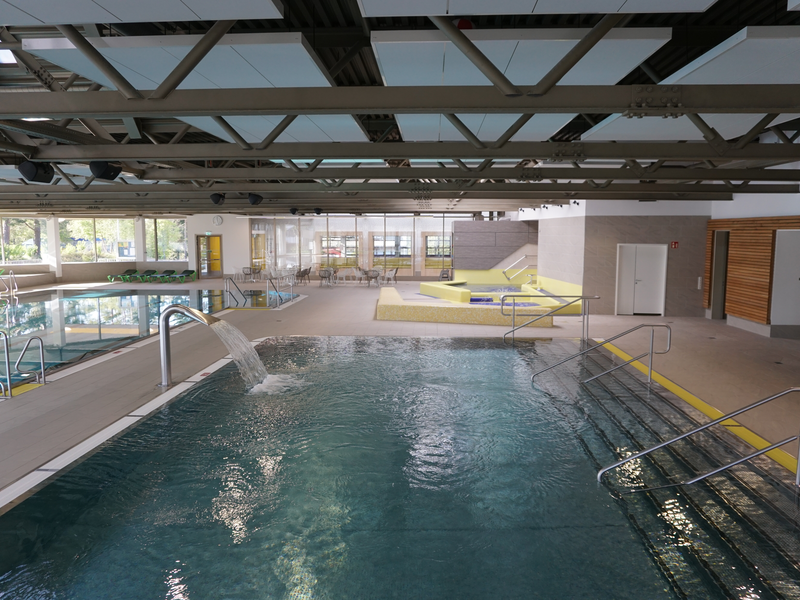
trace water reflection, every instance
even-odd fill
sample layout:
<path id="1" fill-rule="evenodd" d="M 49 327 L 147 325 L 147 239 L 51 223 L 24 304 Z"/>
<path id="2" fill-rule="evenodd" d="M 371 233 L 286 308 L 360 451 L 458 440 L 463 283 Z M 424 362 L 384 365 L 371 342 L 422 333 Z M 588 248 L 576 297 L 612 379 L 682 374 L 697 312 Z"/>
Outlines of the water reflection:
<path id="1" fill-rule="evenodd" d="M 189 600 L 188 584 L 184 583 L 184 578 L 180 575 L 182 571 L 180 567 L 177 567 L 168 571 L 165 583 L 168 588 L 167 595 L 165 596 L 165 600 Z M 175 562 L 181 564 L 179 560 Z"/>

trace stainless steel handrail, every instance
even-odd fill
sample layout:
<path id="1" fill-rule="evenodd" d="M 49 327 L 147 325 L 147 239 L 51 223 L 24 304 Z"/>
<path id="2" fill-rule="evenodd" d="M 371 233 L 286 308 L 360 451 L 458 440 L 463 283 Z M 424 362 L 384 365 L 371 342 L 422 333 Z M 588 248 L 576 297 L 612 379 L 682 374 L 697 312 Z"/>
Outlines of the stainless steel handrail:
<path id="1" fill-rule="evenodd" d="M 654 354 L 666 354 L 671 349 L 671 328 L 665 324 L 641 324 L 605 340 L 587 349 L 574 354 L 554 364 L 536 372 L 531 377 L 531 382 L 538 375 L 578 357 L 588 353 L 613 341 L 640 329 L 648 327 L 651 327 L 650 346 L 650 351 L 625 363 L 628 364 L 649 354 L 650 355 L 648 371 L 648 384 L 652 379 L 652 366 Z M 654 331 L 655 327 L 667 329 L 667 346 L 665 350 L 661 351 L 654 351 Z M 624 365 L 620 365 L 585 381 L 588 381 L 608 373 Z"/>
<path id="2" fill-rule="evenodd" d="M 0 383 L 2 387 L 2 396 L 6 398 L 6 389 L 7 387 L 8 398 L 11 398 L 13 395 L 11 383 L 11 375 L 10 356 L 8 335 L 4 332 L 0 330 L 0 337 L 1 335 L 3 340 L 4 360 L 6 371 L 6 385 L 4 386 Z"/>
<path id="3" fill-rule="evenodd" d="M 16 292 L 18 292 L 19 287 L 14 273 L 12 269 L 9 272 L 9 278 L 12 283 L 11 292 L 12 297 L 14 296 Z"/>
<path id="4" fill-rule="evenodd" d="M 521 273 L 525 271 L 524 270 L 534 265 L 527 265 L 518 271 L 517 273 L 510 277 L 506 274 L 509 270 L 519 263 L 525 259 L 529 257 L 529 255 L 524 255 L 521 257 L 501 272 L 509 282 L 510 281 Z"/>
<path id="5" fill-rule="evenodd" d="M 37 336 L 33 336 L 27 340 L 14 366 L 15 371 L 22 374 L 33 375 L 36 379 L 36 383 L 46 384 L 44 352 L 43 339 Z M 39 345 L 39 350 L 41 373 L 41 378 L 39 377 L 39 373 L 35 371 L 26 371 L 19 368 L 20 364 L 32 341 L 37 340 Z"/>
<path id="6" fill-rule="evenodd" d="M 645 450 L 641 451 L 614 463 L 600 470 L 597 476 L 597 481 L 601 482 L 603 475 L 607 472 L 635 459 L 639 458 L 659 449 L 723 422 L 743 413 L 768 403 L 790 393 L 800 392 L 800 387 L 792 387 L 772 396 L 760 400 L 742 408 L 727 414 L 719 418 Z M 682 483 L 673 485 L 686 485 L 697 482 L 743 462 L 794 440 L 800 436 L 793 436 L 754 453 L 727 465 Z M 798 457 L 798 467 L 795 482 L 796 486 L 800 486 L 800 451 Z"/>
<path id="7" fill-rule="evenodd" d="M 224 279 L 224 291 L 228 294 L 229 298 L 233 298 L 238 308 L 239 302 L 233 294 L 230 287 L 231 282 L 236 288 L 242 296 L 246 303 L 246 298 L 243 292 L 232 278 L 228 277 Z"/>
<path id="8" fill-rule="evenodd" d="M 550 316 L 568 307 L 577 302 L 585 300 L 587 302 L 581 305 L 582 333 L 581 341 L 586 341 L 589 336 L 589 301 L 599 299 L 599 296 L 558 296 L 562 299 L 575 298 L 570 302 L 559 306 L 542 315 L 519 313 L 520 317 L 537 317 L 518 326 L 516 324 L 516 298 L 539 298 L 544 297 L 540 294 L 505 294 L 500 296 L 501 306 L 501 316 L 512 316 L 512 329 L 503 335 L 503 341 L 505 342 L 508 335 L 512 334 L 512 345 L 515 340 L 514 333 L 518 330 L 546 317 Z M 510 315 L 505 312 L 506 302 L 507 297 L 515 300 L 511 303 L 512 311 Z"/>
<path id="9" fill-rule="evenodd" d="M 159 328 L 162 380 L 161 387 L 168 387 L 172 386 L 171 371 L 170 336 L 169 318 L 174 314 L 182 314 L 187 317 L 205 325 L 209 326 L 221 320 L 198 310 L 179 304 L 174 304 L 165 308 L 159 318 Z"/>

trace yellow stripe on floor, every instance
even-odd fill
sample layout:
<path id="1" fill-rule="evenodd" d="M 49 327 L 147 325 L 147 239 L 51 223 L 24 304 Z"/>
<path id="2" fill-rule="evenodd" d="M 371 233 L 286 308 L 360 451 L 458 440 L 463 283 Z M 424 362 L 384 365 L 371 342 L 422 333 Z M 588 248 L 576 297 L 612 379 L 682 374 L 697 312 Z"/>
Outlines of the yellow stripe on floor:
<path id="1" fill-rule="evenodd" d="M 42 384 L 34 383 L 26 383 L 13 387 L 13 393 L 15 397 L 26 392 L 30 391 L 34 389 L 42 386 Z"/>
<path id="2" fill-rule="evenodd" d="M 652 380 L 671 392 L 713 420 L 720 418 L 725 414 L 653 370 Z M 732 433 L 737 436 L 757 450 L 765 448 L 773 444 L 733 419 L 729 419 L 719 424 L 724 426 Z M 797 473 L 797 459 L 785 451 L 777 448 L 765 454 L 793 473 Z M 633 357 L 611 344 L 603 346 L 625 361 L 629 360 Z M 630 364 L 644 374 L 648 373 L 648 366 L 637 360 Z"/>

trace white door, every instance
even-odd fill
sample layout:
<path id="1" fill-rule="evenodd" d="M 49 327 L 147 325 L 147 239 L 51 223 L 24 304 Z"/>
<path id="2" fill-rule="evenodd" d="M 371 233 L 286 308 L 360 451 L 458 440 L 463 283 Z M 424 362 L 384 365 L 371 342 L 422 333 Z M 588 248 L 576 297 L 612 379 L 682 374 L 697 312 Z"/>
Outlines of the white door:
<path id="1" fill-rule="evenodd" d="M 800 230 L 778 230 L 776 234 L 775 255 L 773 274 L 772 299 L 770 323 L 776 325 L 800 325 Z"/>
<path id="2" fill-rule="evenodd" d="M 616 300 L 616 314 L 654 314 L 663 316 L 664 312 L 666 288 L 667 246 L 659 244 L 618 244 Z"/>

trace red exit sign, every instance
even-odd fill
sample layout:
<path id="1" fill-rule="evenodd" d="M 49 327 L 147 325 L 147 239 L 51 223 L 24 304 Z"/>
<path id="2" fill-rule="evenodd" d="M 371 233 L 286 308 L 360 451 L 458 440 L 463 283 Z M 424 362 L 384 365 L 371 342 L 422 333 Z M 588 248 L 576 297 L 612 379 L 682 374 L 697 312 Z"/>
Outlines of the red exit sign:
<path id="1" fill-rule="evenodd" d="M 670 245 L 670 248 L 673 249 L 678 249 L 679 247 L 679 242 L 677 241 L 672 241 Z"/>

